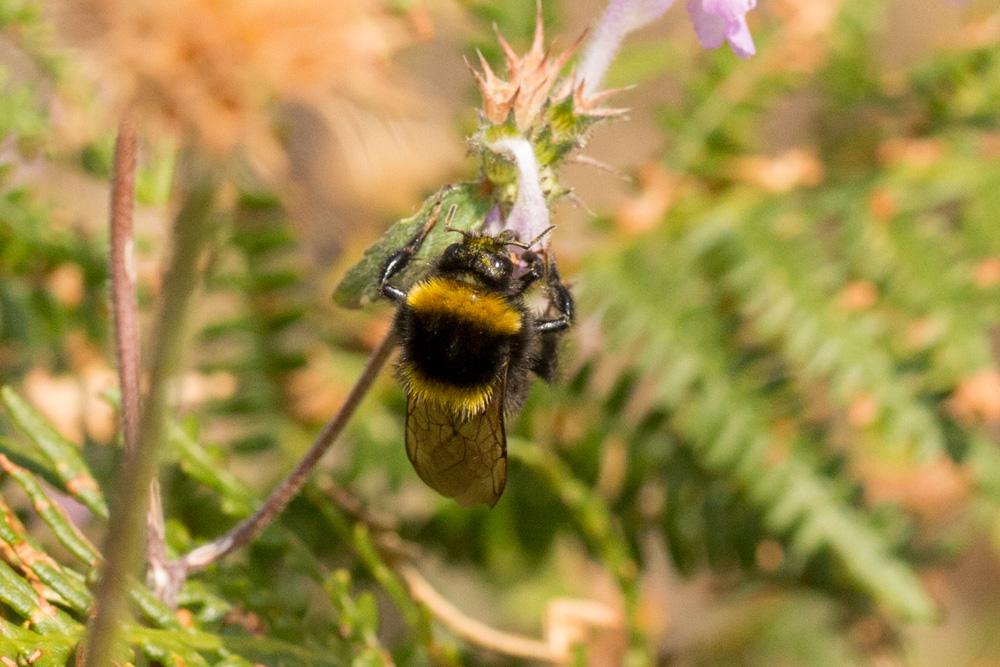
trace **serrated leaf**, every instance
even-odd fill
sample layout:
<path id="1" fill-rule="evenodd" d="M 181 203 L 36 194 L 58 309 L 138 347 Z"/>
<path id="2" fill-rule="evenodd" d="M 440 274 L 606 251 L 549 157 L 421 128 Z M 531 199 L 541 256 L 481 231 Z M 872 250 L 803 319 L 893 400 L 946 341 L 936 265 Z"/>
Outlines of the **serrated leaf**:
<path id="1" fill-rule="evenodd" d="M 615 348 L 635 349 L 641 345 L 660 351 L 664 361 L 642 366 L 664 407 L 670 411 L 671 439 L 676 438 L 702 471 L 736 489 L 773 535 L 785 540 L 787 548 L 803 559 L 811 559 L 827 548 L 856 587 L 901 619 L 932 622 L 939 612 L 911 567 L 896 554 L 892 538 L 882 533 L 863 511 L 846 499 L 836 483 L 821 472 L 803 452 L 816 448 L 791 447 L 776 458 L 767 395 L 730 366 L 726 356 L 732 352 L 730 332 L 710 308 L 702 307 L 718 296 L 704 292 L 705 285 L 698 276 L 699 255 L 683 240 L 653 245 L 620 255 L 613 263 L 592 273 L 581 302 L 606 300 L 608 291 L 628 297 L 607 305 L 603 323 Z M 656 385 L 660 376 L 670 379 L 670 359 L 691 359 L 694 379 L 681 394 Z M 656 292 L 630 293 L 626 285 L 655 283 L 674 298 L 664 299 Z M 817 333 L 808 335 L 808 348 L 819 348 L 823 338 Z M 670 535 L 670 540 L 684 544 L 685 536 Z"/>
<path id="2" fill-rule="evenodd" d="M 461 183 L 444 188 L 425 201 L 417 213 L 392 225 L 377 242 L 366 250 L 362 259 L 349 270 L 339 284 L 333 297 L 337 304 L 347 308 L 360 308 L 379 298 L 377 287 L 378 275 L 390 255 L 405 245 L 425 223 L 440 202 L 441 220 L 428 235 L 419 251 L 406 269 L 395 279 L 395 283 L 404 289 L 408 288 L 426 271 L 429 264 L 451 243 L 456 241 L 455 235 L 445 229 L 444 218 L 451 207 L 456 206 L 455 216 L 450 222 L 451 227 L 468 231 L 479 230 L 492 203 L 482 192 L 479 183 Z"/>

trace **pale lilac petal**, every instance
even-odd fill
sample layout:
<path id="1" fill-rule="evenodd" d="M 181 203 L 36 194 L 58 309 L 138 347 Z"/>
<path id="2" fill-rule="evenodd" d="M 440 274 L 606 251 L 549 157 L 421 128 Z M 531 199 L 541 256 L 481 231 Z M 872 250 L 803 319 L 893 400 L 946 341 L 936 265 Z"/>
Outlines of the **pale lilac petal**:
<path id="1" fill-rule="evenodd" d="M 730 30 L 727 36 L 731 49 L 741 58 L 748 58 L 756 53 L 755 45 L 745 17 L 740 17 L 735 23 L 735 25 L 730 26 Z"/>
<path id="2" fill-rule="evenodd" d="M 746 58 L 756 53 L 755 46 L 745 18 L 745 14 L 756 7 L 756 0 L 688 0 L 687 7 L 699 40 L 705 48 L 719 48 L 725 40 L 739 57 Z"/>
<path id="3" fill-rule="evenodd" d="M 499 140 L 489 146 L 493 151 L 507 154 L 513 158 L 518 172 L 518 188 L 513 207 L 507 217 L 505 228 L 513 231 L 521 241 L 528 242 L 541 235 L 550 225 L 549 213 L 544 194 L 541 187 L 538 163 L 531 143 L 525 139 L 516 137 Z M 540 241 L 543 248 L 547 245 L 547 236 Z"/>
<path id="4" fill-rule="evenodd" d="M 624 2 L 619 1 L 619 4 L 626 4 L 632 20 L 632 31 L 648 24 L 662 16 L 673 4 L 674 0 L 627 0 Z"/>
<path id="5" fill-rule="evenodd" d="M 727 27 L 727 23 L 725 19 L 715 14 L 707 12 L 702 0 L 687 0 L 687 8 L 699 41 L 703 47 L 711 49 L 719 48 L 725 42 Z"/>
<path id="6" fill-rule="evenodd" d="M 747 13 L 756 7 L 756 0 L 702 0 L 704 8 L 706 12 L 720 17 L 730 22 L 736 21 L 742 18 Z"/>
<path id="7" fill-rule="evenodd" d="M 492 236 L 499 234 L 504 228 L 504 222 L 502 218 L 501 209 L 498 203 L 487 213 L 482 226 L 482 231 Z"/>
<path id="8" fill-rule="evenodd" d="M 585 91 L 594 92 L 598 90 L 625 37 L 629 33 L 650 23 L 658 18 L 672 6 L 674 0 L 611 0 L 594 29 L 576 71 L 576 83 L 583 83 Z"/>

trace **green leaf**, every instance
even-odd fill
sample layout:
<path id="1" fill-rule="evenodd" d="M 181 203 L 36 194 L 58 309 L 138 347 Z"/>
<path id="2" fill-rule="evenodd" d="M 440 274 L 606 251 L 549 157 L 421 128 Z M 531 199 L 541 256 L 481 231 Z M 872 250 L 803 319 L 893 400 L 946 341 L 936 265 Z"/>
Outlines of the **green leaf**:
<path id="1" fill-rule="evenodd" d="M 82 614 L 86 613 L 92 602 L 92 597 L 82 580 L 69 575 L 44 549 L 34 538 L 29 535 L 10 507 L 0 499 L 0 539 L 9 546 L 19 562 L 18 566 L 26 573 L 31 573 L 55 592 L 75 611 Z"/>
<path id="2" fill-rule="evenodd" d="M 42 633 L 51 633 L 67 634 L 80 630 L 80 625 L 65 613 L 48 602 L 8 565 L 0 561 L 0 600 Z"/>
<path id="3" fill-rule="evenodd" d="M 90 567 L 96 567 L 100 559 L 98 550 L 69 519 L 62 507 L 51 499 L 31 473 L 27 470 L 18 466 L 4 456 L 0 454 L 0 470 L 9 475 L 20 485 L 31 501 L 36 512 L 49 527 L 63 546 L 72 554 Z"/>
<path id="4" fill-rule="evenodd" d="M 0 618 L 0 656 L 13 657 L 20 661 L 17 665 L 26 664 L 32 667 L 65 667 L 74 648 L 81 638 L 82 628 L 77 633 L 67 634 L 47 632 L 43 635 Z"/>
<path id="5" fill-rule="evenodd" d="M 0 436 L 0 451 L 17 464 L 29 470 L 56 488 L 60 488 L 62 483 L 52 462 L 35 448 L 28 444 L 9 438 Z"/>
<path id="6" fill-rule="evenodd" d="M 219 494 L 229 509 L 238 516 L 248 515 L 253 509 L 255 497 L 251 490 L 210 455 L 202 445 L 189 436 L 187 432 L 177 423 L 171 423 L 169 427 L 168 443 L 178 455 L 182 469 L 193 478 Z"/>
<path id="7" fill-rule="evenodd" d="M 771 425 L 780 413 L 774 397 L 754 384 L 753 376 L 739 360 L 737 341 L 722 308 L 732 308 L 722 284 L 709 282 L 703 272 L 706 263 L 718 264 L 712 275 L 727 275 L 727 264 L 735 271 L 745 263 L 746 248 L 734 247 L 732 255 L 709 255 L 701 237 L 712 224 L 729 225 L 730 212 L 717 212 L 711 220 L 703 220 L 692 235 L 668 241 L 647 239 L 626 249 L 589 275 L 583 300 L 604 311 L 604 325 L 611 349 L 642 350 L 634 359 L 657 403 L 669 411 L 669 431 L 662 436 L 664 450 L 675 436 L 707 474 L 740 491 L 744 503 L 759 513 L 768 529 L 787 543 L 789 551 L 810 560 L 829 550 L 856 587 L 902 619 L 925 621 L 936 619 L 938 611 L 909 564 L 895 554 L 893 541 L 847 498 L 841 486 L 820 472 L 810 459 L 816 443 L 791 443 L 786 452 L 778 447 Z M 629 290 L 628 285 L 656 284 L 660 290 Z M 767 297 L 756 292 L 745 298 Z"/>
<path id="8" fill-rule="evenodd" d="M 404 246 L 427 221 L 440 202 L 440 219 L 406 269 L 395 280 L 396 284 L 405 289 L 418 280 L 428 267 L 449 244 L 455 242 L 455 236 L 446 230 L 444 220 L 452 206 L 456 207 L 454 218 L 449 223 L 451 227 L 468 231 L 479 230 L 492 203 L 484 196 L 478 183 L 462 183 L 446 187 L 425 201 L 417 213 L 396 223 L 387 230 L 379 240 L 366 251 L 362 259 L 349 270 L 338 286 L 333 297 L 336 304 L 349 308 L 360 308 L 378 299 L 377 281 L 381 270 L 391 254 Z"/>
<path id="9" fill-rule="evenodd" d="M 76 446 L 60 434 L 32 407 L 10 387 L 5 386 L 0 391 L 0 395 L 10 417 L 21 431 L 34 442 L 42 454 L 53 464 L 56 474 L 62 483 L 62 489 L 81 502 L 96 515 L 103 519 L 108 519 L 108 509 L 101 490 Z"/>
<path id="10" fill-rule="evenodd" d="M 342 667 L 345 663 L 344 657 L 337 655 L 329 649 L 312 649 L 278 639 L 262 636 L 257 637 L 243 636 L 225 636 L 224 641 L 226 646 L 251 660 L 274 667 Z"/>

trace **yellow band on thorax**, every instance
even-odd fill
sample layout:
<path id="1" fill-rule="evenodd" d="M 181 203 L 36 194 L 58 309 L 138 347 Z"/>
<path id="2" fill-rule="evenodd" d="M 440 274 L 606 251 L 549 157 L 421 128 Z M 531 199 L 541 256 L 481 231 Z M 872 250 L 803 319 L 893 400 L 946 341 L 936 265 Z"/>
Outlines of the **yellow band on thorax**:
<path id="1" fill-rule="evenodd" d="M 479 289 L 472 285 L 449 278 L 433 277 L 415 285 L 407 295 L 407 305 L 417 313 L 436 314 L 451 316 L 468 322 L 499 335 L 512 335 L 521 331 L 522 321 L 521 314 L 501 296 Z"/>

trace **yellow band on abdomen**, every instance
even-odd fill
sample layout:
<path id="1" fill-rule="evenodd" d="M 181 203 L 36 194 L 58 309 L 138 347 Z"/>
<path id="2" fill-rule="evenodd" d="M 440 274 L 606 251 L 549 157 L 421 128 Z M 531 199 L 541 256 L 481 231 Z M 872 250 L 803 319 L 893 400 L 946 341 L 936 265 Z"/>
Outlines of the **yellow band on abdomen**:
<path id="1" fill-rule="evenodd" d="M 471 387 L 459 387 L 426 377 L 411 364 L 403 362 L 398 369 L 399 379 L 410 397 L 420 401 L 436 403 L 451 412 L 462 415 L 466 418 L 482 413 L 494 395 L 494 382 Z"/>

